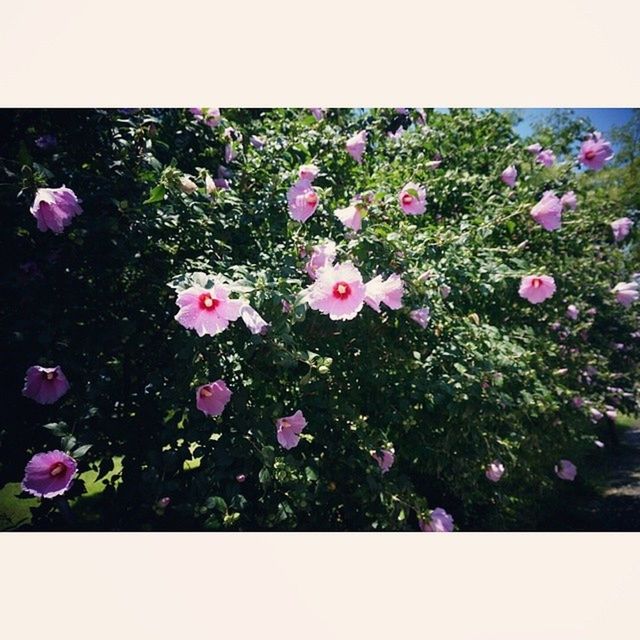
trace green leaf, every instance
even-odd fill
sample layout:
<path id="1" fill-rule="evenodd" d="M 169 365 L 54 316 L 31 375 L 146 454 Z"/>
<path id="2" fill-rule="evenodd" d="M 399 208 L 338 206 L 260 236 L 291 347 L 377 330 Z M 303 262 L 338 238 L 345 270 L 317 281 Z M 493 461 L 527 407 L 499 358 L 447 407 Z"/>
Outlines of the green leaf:
<path id="1" fill-rule="evenodd" d="M 148 199 L 144 201 L 144 204 L 151 204 L 159 202 L 163 200 L 165 196 L 165 187 L 162 185 L 158 185 L 151 190 L 150 195 Z"/>

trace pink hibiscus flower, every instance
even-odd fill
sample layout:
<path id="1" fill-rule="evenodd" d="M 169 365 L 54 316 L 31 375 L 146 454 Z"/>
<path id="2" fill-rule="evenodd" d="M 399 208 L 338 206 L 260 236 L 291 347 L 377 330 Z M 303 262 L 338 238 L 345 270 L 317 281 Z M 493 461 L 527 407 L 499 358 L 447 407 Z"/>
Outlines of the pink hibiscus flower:
<path id="1" fill-rule="evenodd" d="M 375 459 L 382 473 L 383 474 L 388 472 L 394 463 L 395 457 L 393 450 L 380 449 L 376 451 L 370 451 L 371 456 Z"/>
<path id="2" fill-rule="evenodd" d="M 518 173 L 514 165 L 511 165 L 504 169 L 500 176 L 502 181 L 507 185 L 512 188 L 515 186 L 516 181 Z"/>
<path id="3" fill-rule="evenodd" d="M 402 307 L 402 298 L 404 291 L 404 285 L 401 277 L 397 274 L 393 274 L 385 280 L 379 275 L 368 282 L 365 286 L 365 295 L 364 302 L 378 313 L 381 311 L 380 304 L 382 303 L 391 309 L 398 309 Z"/>
<path id="4" fill-rule="evenodd" d="M 627 217 L 622 217 L 612 222 L 611 225 L 612 230 L 615 243 L 623 240 L 630 232 L 633 225 L 633 221 Z"/>
<path id="5" fill-rule="evenodd" d="M 199 410 L 209 416 L 217 416 L 221 415 L 225 407 L 230 400 L 232 393 L 224 381 L 221 379 L 214 382 L 203 385 L 197 388 L 196 393 L 196 405 Z"/>
<path id="6" fill-rule="evenodd" d="M 298 171 L 298 176 L 300 180 L 305 180 L 311 183 L 319 174 L 319 168 L 312 164 L 307 164 L 300 167 Z"/>
<path id="7" fill-rule="evenodd" d="M 277 433 L 277 440 L 282 447 L 288 450 L 297 446 L 299 442 L 301 432 L 306 427 L 307 422 L 301 410 L 297 410 L 293 415 L 281 418 L 276 421 Z"/>
<path id="8" fill-rule="evenodd" d="M 55 234 L 60 234 L 71 222 L 74 217 L 82 213 L 78 198 L 72 190 L 63 186 L 59 188 L 41 188 L 37 190 L 33 204 L 30 209 L 31 214 L 37 219 L 37 228 L 43 232 L 50 230 Z"/>
<path id="9" fill-rule="evenodd" d="M 334 213 L 337 218 L 341 221 L 344 226 L 352 229 L 355 231 L 360 231 L 362 224 L 361 206 L 355 205 L 351 205 L 342 209 L 337 209 Z"/>
<path id="10" fill-rule="evenodd" d="M 415 322 L 420 325 L 422 329 L 426 328 L 429 322 L 430 318 L 430 309 L 427 307 L 413 310 L 409 313 L 409 317 Z"/>
<path id="11" fill-rule="evenodd" d="M 424 532 L 452 532 L 454 522 L 452 516 L 443 509 L 439 507 L 432 511 L 427 521 L 419 520 L 419 527 Z"/>
<path id="12" fill-rule="evenodd" d="M 505 471 L 505 467 L 501 462 L 497 460 L 493 460 L 487 467 L 485 474 L 488 480 L 494 482 L 498 482 L 501 478 Z"/>
<path id="13" fill-rule="evenodd" d="M 311 256 L 306 266 L 306 270 L 308 274 L 312 279 L 316 279 L 318 270 L 328 265 L 332 265 L 336 256 L 336 244 L 331 239 L 321 244 L 314 246 Z"/>
<path id="14" fill-rule="evenodd" d="M 556 292 L 556 285 L 553 277 L 544 275 L 530 275 L 522 278 L 519 290 L 519 295 L 533 304 L 538 304 L 551 297 Z"/>
<path id="15" fill-rule="evenodd" d="M 366 291 L 360 271 L 349 261 L 344 263 L 333 265 L 328 265 L 318 270 L 316 280 L 307 291 L 305 298 L 311 308 L 329 316 L 333 320 L 349 320 L 355 318 L 363 306 Z"/>
<path id="16" fill-rule="evenodd" d="M 412 182 L 408 182 L 402 189 L 398 197 L 400 205 L 404 213 L 410 215 L 420 215 L 424 213 L 426 209 L 426 192 L 424 187 Z"/>
<path id="17" fill-rule="evenodd" d="M 27 464 L 21 486 L 24 491 L 35 496 L 45 498 L 52 498 L 64 494 L 70 487 L 77 470 L 77 463 L 72 457 L 59 450 L 55 450 L 48 452 L 36 453 Z"/>
<path id="18" fill-rule="evenodd" d="M 69 383 L 60 366 L 48 368 L 35 365 L 28 368 L 26 372 L 25 383 L 21 393 L 25 396 L 41 404 L 51 404 L 67 393 L 70 387 Z"/>
<path id="19" fill-rule="evenodd" d="M 560 201 L 563 207 L 564 208 L 572 210 L 575 210 L 577 206 L 577 199 L 576 194 L 572 191 L 568 191 L 561 197 Z"/>
<path id="20" fill-rule="evenodd" d="M 555 157 L 554 152 L 550 149 L 544 149 L 537 154 L 536 158 L 536 162 L 546 167 L 551 167 L 555 162 Z"/>
<path id="21" fill-rule="evenodd" d="M 346 147 L 349 154 L 356 162 L 361 163 L 362 161 L 362 157 L 366 147 L 368 134 L 364 130 L 359 132 L 347 140 Z"/>
<path id="22" fill-rule="evenodd" d="M 626 282 L 628 283 L 621 282 L 614 287 L 612 291 L 615 294 L 616 300 L 626 308 L 627 308 L 640 297 L 639 286 L 637 282 Z"/>
<path id="23" fill-rule="evenodd" d="M 570 461 L 565 459 L 561 459 L 555 467 L 555 472 L 558 477 L 564 480 L 570 481 L 574 480 L 577 474 L 577 469 L 575 465 Z"/>
<path id="24" fill-rule="evenodd" d="M 189 110 L 192 114 L 195 120 L 203 123 L 211 127 L 216 127 L 220 123 L 221 119 L 220 109 L 216 108 L 208 108 L 190 108 Z"/>
<path id="25" fill-rule="evenodd" d="M 539 202 L 532 208 L 531 213 L 532 218 L 547 231 L 552 231 L 560 228 L 562 220 L 562 204 L 560 200 L 553 191 L 546 191 Z"/>
<path id="26" fill-rule="evenodd" d="M 594 171 L 598 171 L 602 169 L 606 163 L 614 157 L 614 153 L 611 144 L 604 138 L 600 132 L 595 131 L 588 139 L 582 143 L 578 158 L 579 162 L 585 167 Z"/>
<path id="27" fill-rule="evenodd" d="M 289 214 L 292 219 L 302 223 L 309 219 L 316 210 L 319 203 L 319 199 L 318 195 L 308 180 L 299 180 L 287 191 L 287 197 L 289 208 Z"/>
<path id="28" fill-rule="evenodd" d="M 228 326 L 230 321 L 236 321 L 240 316 L 242 307 L 246 304 L 241 300 L 233 300 L 229 298 L 229 291 L 223 284 L 215 284 L 210 290 L 197 285 L 190 287 L 179 294 L 176 302 L 180 309 L 174 318 L 185 328 L 195 330 L 200 337 L 206 334 L 213 336 L 225 330 Z"/>

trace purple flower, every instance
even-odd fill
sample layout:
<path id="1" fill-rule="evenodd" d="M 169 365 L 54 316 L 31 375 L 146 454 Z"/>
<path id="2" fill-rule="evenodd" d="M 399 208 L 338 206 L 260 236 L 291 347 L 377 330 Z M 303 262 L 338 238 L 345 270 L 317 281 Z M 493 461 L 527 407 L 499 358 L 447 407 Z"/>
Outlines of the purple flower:
<path id="1" fill-rule="evenodd" d="M 323 120 L 326 114 L 326 109 L 322 108 L 311 108 L 310 111 L 317 121 L 319 121 Z"/>
<path id="2" fill-rule="evenodd" d="M 72 457 L 61 451 L 55 450 L 35 454 L 27 464 L 25 470 L 25 474 L 21 485 L 23 490 L 35 496 L 46 498 L 50 498 L 64 494 L 70 487 L 77 470 L 77 463 Z"/>
<path id="3" fill-rule="evenodd" d="M 307 422 L 301 410 L 297 410 L 293 415 L 280 418 L 276 421 L 277 434 L 277 440 L 282 447 L 288 450 L 297 446 L 299 442 L 301 432 L 306 427 Z"/>
<path id="4" fill-rule="evenodd" d="M 221 120 L 220 110 L 217 108 L 206 107 L 204 108 L 190 108 L 189 110 L 197 121 L 202 122 L 212 128 L 217 126 Z"/>
<path id="5" fill-rule="evenodd" d="M 555 467 L 555 472 L 558 477 L 564 480 L 570 481 L 574 480 L 577 474 L 577 469 L 575 465 L 570 461 L 565 459 L 561 459 Z"/>
<path id="6" fill-rule="evenodd" d="M 419 527 L 424 532 L 453 532 L 453 517 L 443 509 L 439 507 L 432 511 L 427 521 L 419 520 Z"/>
<path id="7" fill-rule="evenodd" d="M 500 176 L 502 181 L 507 185 L 512 188 L 514 188 L 518 173 L 514 165 L 511 165 L 504 169 Z"/>
<path id="8" fill-rule="evenodd" d="M 72 218 L 82 213 L 78 198 L 72 190 L 63 186 L 59 188 L 38 188 L 30 213 L 36 218 L 38 229 L 43 232 L 50 230 L 57 234 L 62 233 L 63 229 L 71 224 Z"/>
<path id="9" fill-rule="evenodd" d="M 575 210 L 577 206 L 577 199 L 576 195 L 573 191 L 569 191 L 562 196 L 560 200 L 563 207 L 571 210 Z"/>
<path id="10" fill-rule="evenodd" d="M 530 213 L 533 219 L 547 231 L 553 231 L 561 228 L 562 218 L 562 205 L 560 200 L 553 191 L 546 191 L 540 200 L 532 209 Z"/>
<path id="11" fill-rule="evenodd" d="M 611 225 L 612 230 L 615 243 L 623 240 L 629 233 L 633 225 L 633 221 L 627 217 L 622 217 L 612 222 Z"/>
<path id="12" fill-rule="evenodd" d="M 498 482 L 501 478 L 504 473 L 505 469 L 504 465 L 498 460 L 493 460 L 488 466 L 485 472 L 487 479 L 493 482 Z"/>
<path id="13" fill-rule="evenodd" d="M 265 141 L 259 137 L 253 134 L 250 138 L 250 144 L 258 151 L 263 149 L 265 145 Z"/>
<path id="14" fill-rule="evenodd" d="M 247 304 L 240 309 L 240 316 L 243 321 L 252 334 L 257 335 L 264 335 L 267 333 L 270 326 L 260 315 L 254 308 Z"/>
<path id="15" fill-rule="evenodd" d="M 380 450 L 370 452 L 371 456 L 375 459 L 382 473 L 383 474 L 388 472 L 393 464 L 395 460 L 395 456 L 393 450 L 380 449 Z"/>
<path id="16" fill-rule="evenodd" d="M 44 134 L 35 139 L 35 143 L 39 148 L 44 150 L 52 148 L 57 146 L 57 139 L 55 135 L 51 134 Z"/>
<path id="17" fill-rule="evenodd" d="M 430 318 L 430 310 L 428 307 L 413 310 L 409 313 L 409 317 L 418 324 L 424 329 L 426 328 L 429 322 Z"/>
<path id="18" fill-rule="evenodd" d="M 540 164 L 546 167 L 551 167 L 555 162 L 555 157 L 554 152 L 550 149 L 544 149 L 537 154 L 536 159 L 536 163 Z"/>
<path id="19" fill-rule="evenodd" d="M 357 163 L 362 163 L 362 156 L 365 150 L 368 136 L 367 131 L 362 130 L 347 140 L 346 147 L 349 154 Z"/>
<path id="20" fill-rule="evenodd" d="M 579 309 L 574 305 L 572 304 L 567 307 L 567 309 L 566 313 L 567 317 L 574 321 L 578 319 L 579 313 Z"/>
<path id="21" fill-rule="evenodd" d="M 640 298 L 639 286 L 637 282 L 627 282 L 629 283 L 619 282 L 612 290 L 616 297 L 616 301 L 623 305 L 627 309 L 632 303 Z"/>
<path id="22" fill-rule="evenodd" d="M 526 147 L 527 151 L 533 154 L 537 154 L 541 152 L 542 151 L 542 147 L 540 143 L 535 143 Z"/>
<path id="23" fill-rule="evenodd" d="M 578 157 L 578 161 L 587 168 L 595 171 L 599 171 L 604 167 L 605 163 L 611 160 L 614 155 L 611 145 L 607 140 L 605 140 L 600 132 L 596 131 L 586 140 L 582 144 Z"/>
<path id="24" fill-rule="evenodd" d="M 35 365 L 27 369 L 25 380 L 25 384 L 22 390 L 23 395 L 41 404 L 51 404 L 57 401 L 61 397 L 66 394 L 70 387 L 69 383 L 60 366 L 48 368 Z"/>

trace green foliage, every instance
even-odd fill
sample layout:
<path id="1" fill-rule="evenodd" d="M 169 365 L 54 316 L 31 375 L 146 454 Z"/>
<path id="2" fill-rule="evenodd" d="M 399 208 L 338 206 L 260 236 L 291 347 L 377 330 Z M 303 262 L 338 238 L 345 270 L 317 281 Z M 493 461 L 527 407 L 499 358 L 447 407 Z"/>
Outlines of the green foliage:
<path id="1" fill-rule="evenodd" d="M 5 228 L 2 251 L 3 294 L 10 303 L 2 312 L 4 365 L 1 378 L 8 397 L 0 432 L 0 485 L 18 480 L 30 455 L 44 448 L 65 447 L 106 484 L 95 503 L 96 521 L 79 508 L 74 527 L 114 529 L 297 530 L 416 530 L 418 515 L 443 506 L 461 529 L 502 529 L 535 527 L 545 495 L 569 490 L 552 472 L 559 457 L 577 461 L 595 438 L 587 410 L 573 407 L 577 395 L 601 409 L 607 404 L 635 412 L 638 343 L 628 335 L 637 329 L 637 314 L 618 305 L 609 290 L 619 281 L 628 281 L 637 262 L 637 230 L 622 244 L 613 244 L 609 222 L 628 213 L 612 168 L 595 177 L 576 173 L 571 157 L 586 125 L 566 115 L 540 134 L 540 141 L 567 161 L 548 169 L 539 166 L 512 129 L 513 115 L 456 109 L 447 114 L 427 111 L 425 125 L 416 111 L 402 117 L 391 109 L 333 110 L 319 123 L 304 109 L 222 109 L 223 123 L 214 129 L 194 120 L 188 110 L 55 110 L 6 112 L 0 164 Z M 299 294 L 309 283 L 303 253 L 327 238 L 338 243 L 338 260 L 352 259 L 366 278 L 398 272 L 405 283 L 404 308 L 379 314 L 366 307 L 353 321 L 335 322 L 299 303 Z M 224 275 L 272 326 L 266 336 L 253 336 L 239 321 L 218 336 L 200 338 L 174 321 L 176 291 L 195 276 Z M 28 210 L 37 187 L 64 184 L 79 194 L 84 211 L 61 236 L 39 232 Z M 40 406 L 18 395 L 25 369 L 33 364 L 61 364 L 72 390 L 54 406 Z M 303 225 L 288 218 L 286 195 L 301 164 L 314 162 L 320 169 L 318 211 Z M 531 220 L 529 210 L 548 189 L 577 192 L 578 210 L 565 213 L 561 231 L 548 233 Z M 223 377 L 234 393 L 221 418 L 207 418 L 195 407 L 195 387 Z M 520 278 L 536 271 L 555 276 L 558 293 L 541 305 L 531 305 L 517 295 Z M 309 424 L 298 447 L 286 452 L 276 441 L 275 419 L 302 409 Z M 229 189 L 206 193 L 205 176 L 216 176 L 223 159 L 226 126 L 239 133 Z M 373 197 L 359 234 L 346 230 L 332 212 L 366 191 Z M 396 196 L 409 180 L 427 187 L 427 213 L 406 217 Z M 365 127 L 370 139 L 361 165 L 345 152 L 346 139 Z M 369 451 L 394 447 L 395 465 L 383 476 Z M 58 527 L 55 510 L 45 503 L 34 515 L 34 528 Z M 508 470 L 497 485 L 485 480 L 484 467 L 498 457 Z M 425 331 L 409 318 L 410 309 L 430 306 L 431 322 Z M 520 175 L 513 191 L 500 181 L 500 172 L 513 163 Z M 41 150 L 32 141 L 43 133 L 56 134 L 56 148 Z M 189 175 L 199 189 L 190 195 L 180 190 L 179 177 Z M 568 303 L 582 310 L 577 322 L 565 318 Z M 267 142 L 261 151 L 249 144 L 253 134 Z M 401 125 L 408 131 L 397 141 L 387 135 Z M 167 495 L 172 503 L 159 509 L 158 501 Z M 35 261 L 36 273 L 19 266 Z M 78 482 L 69 497 L 83 493 Z"/>

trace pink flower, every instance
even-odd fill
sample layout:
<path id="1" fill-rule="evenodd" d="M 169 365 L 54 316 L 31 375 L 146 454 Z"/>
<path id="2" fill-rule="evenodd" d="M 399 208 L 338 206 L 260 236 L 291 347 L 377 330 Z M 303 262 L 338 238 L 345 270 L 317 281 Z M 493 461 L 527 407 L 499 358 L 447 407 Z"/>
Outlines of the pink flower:
<path id="1" fill-rule="evenodd" d="M 591 421 L 595 423 L 601 420 L 604 416 L 604 414 L 595 408 L 590 408 L 589 412 L 591 420 Z"/>
<path id="2" fill-rule="evenodd" d="M 405 133 L 404 129 L 401 125 L 395 132 L 388 132 L 388 137 L 395 142 L 399 142 L 401 137 Z"/>
<path id="3" fill-rule="evenodd" d="M 424 167 L 431 170 L 439 168 L 442 163 L 442 160 L 432 160 L 434 161 L 429 161 L 425 163 Z"/>
<path id="4" fill-rule="evenodd" d="M 418 324 L 424 329 L 426 328 L 429 322 L 430 318 L 430 309 L 427 307 L 413 310 L 409 313 L 409 317 Z"/>
<path id="5" fill-rule="evenodd" d="M 167 496 L 163 497 L 164 498 L 159 499 L 157 504 L 159 508 L 164 509 L 165 509 L 169 506 L 171 502 L 171 498 Z"/>
<path id="6" fill-rule="evenodd" d="M 597 447 L 602 448 L 606 447 L 605 446 L 605 445 L 602 441 L 598 440 L 595 440 L 594 443 Z"/>
<path id="7" fill-rule="evenodd" d="M 580 397 L 577 396 L 572 399 L 572 403 L 575 408 L 581 408 L 584 404 L 584 400 Z"/>
<path id="8" fill-rule="evenodd" d="M 577 469 L 574 464 L 570 461 L 565 459 L 561 459 L 555 467 L 555 472 L 558 477 L 564 480 L 570 481 L 574 480 L 577 474 Z"/>
<path id="9" fill-rule="evenodd" d="M 349 154 L 356 162 L 361 163 L 362 161 L 362 156 L 366 147 L 368 134 L 364 130 L 359 132 L 347 140 L 346 147 Z"/>
<path id="10" fill-rule="evenodd" d="M 256 310 L 246 303 L 240 310 L 240 316 L 243 321 L 252 334 L 257 335 L 262 335 L 266 334 L 270 325 L 262 318 Z"/>
<path id="11" fill-rule="evenodd" d="M 334 213 L 337 218 L 341 221 L 344 226 L 352 229 L 355 231 L 360 231 L 362 224 L 361 206 L 353 204 L 343 209 L 337 209 Z"/>
<path id="12" fill-rule="evenodd" d="M 452 290 L 450 286 L 446 284 L 444 284 L 439 287 L 439 291 L 441 296 L 443 299 L 447 299 L 449 296 Z"/>
<path id="13" fill-rule="evenodd" d="M 447 513 L 444 509 L 438 507 L 432 511 L 428 521 L 419 520 L 419 527 L 424 532 L 453 532 L 453 517 Z"/>
<path id="14" fill-rule="evenodd" d="M 398 197 L 401 208 L 405 214 L 415 215 L 419 215 L 424 213 L 426 209 L 426 193 L 425 188 L 415 183 L 409 182 L 402 189 Z"/>
<path id="15" fill-rule="evenodd" d="M 584 166 L 591 170 L 598 171 L 604 167 L 605 163 L 611 160 L 614 155 L 613 150 L 610 143 L 604 139 L 601 133 L 596 131 L 588 139 L 582 143 L 578 157 L 578 161 Z"/>
<path id="16" fill-rule="evenodd" d="M 310 258 L 306 266 L 306 271 L 311 278 L 315 280 L 319 269 L 328 265 L 332 265 L 336 256 L 336 244 L 331 239 L 321 244 L 314 247 Z"/>
<path id="17" fill-rule="evenodd" d="M 246 478 L 246 475 L 244 474 L 237 474 L 235 478 L 237 482 L 241 483 L 245 482 Z"/>
<path id="18" fill-rule="evenodd" d="M 402 307 L 402 298 L 404 290 L 404 283 L 398 274 L 392 274 L 384 282 L 380 274 L 365 284 L 365 296 L 364 300 L 366 304 L 380 314 L 380 304 L 382 303 L 391 309 L 398 309 Z"/>
<path id="19" fill-rule="evenodd" d="M 287 198 L 289 206 L 289 214 L 292 219 L 302 223 L 311 217 L 316 210 L 319 202 L 319 197 L 308 180 L 299 180 L 290 188 L 287 194 Z"/>
<path id="20" fill-rule="evenodd" d="M 224 381 L 221 379 L 212 383 L 208 383 L 197 388 L 196 393 L 196 405 L 198 409 L 207 415 L 212 416 L 220 416 L 231 397 L 232 393 Z"/>
<path id="21" fill-rule="evenodd" d="M 571 319 L 574 320 L 574 321 L 578 319 L 579 313 L 579 309 L 574 305 L 572 304 L 567 307 L 566 316 Z"/>
<path id="22" fill-rule="evenodd" d="M 616 297 L 616 301 L 623 305 L 626 309 L 627 308 L 640 297 L 640 293 L 638 290 L 639 286 L 637 282 L 630 282 L 626 283 L 620 282 L 612 290 Z"/>
<path id="23" fill-rule="evenodd" d="M 551 297 L 556 292 L 556 285 L 553 277 L 544 275 L 530 275 L 522 278 L 519 290 L 519 295 L 533 304 L 538 304 Z"/>
<path id="24" fill-rule="evenodd" d="M 546 167 L 552 167 L 555 161 L 555 157 L 554 152 L 550 149 L 544 149 L 537 154 L 536 159 L 536 163 L 541 164 Z"/>
<path id="25" fill-rule="evenodd" d="M 228 142 L 230 143 L 225 144 L 224 151 L 224 159 L 226 163 L 230 163 L 235 159 L 237 155 L 233 142 Z"/>
<path id="26" fill-rule="evenodd" d="M 617 411 L 614 409 L 609 409 L 605 411 L 605 415 L 611 420 L 615 422 L 617 419 Z"/>
<path id="27" fill-rule="evenodd" d="M 404 115 L 408 115 L 409 113 L 409 109 L 407 108 L 394 108 L 394 110 L 397 114 Z"/>
<path id="28" fill-rule="evenodd" d="M 515 186 L 516 179 L 518 174 L 517 170 L 513 164 L 504 169 L 500 176 L 502 181 L 507 185 L 512 188 Z"/>
<path id="29" fill-rule="evenodd" d="M 561 225 L 562 209 L 562 205 L 560 200 L 553 191 L 546 191 L 543 195 L 540 201 L 532 208 L 531 213 L 532 218 L 546 230 L 551 231 L 558 229 Z"/>
<path id="30" fill-rule="evenodd" d="M 633 221 L 627 217 L 623 217 L 612 222 L 611 226 L 613 233 L 614 241 L 619 242 L 625 238 L 629 234 L 631 229 L 633 225 Z"/>
<path id="31" fill-rule="evenodd" d="M 72 218 L 82 213 L 78 198 L 72 190 L 63 186 L 59 188 L 41 188 L 37 190 L 33 204 L 30 209 L 31 214 L 37 219 L 37 228 L 43 232 L 50 230 L 57 234 L 62 233 L 63 229 L 71 224 Z"/>
<path id="32" fill-rule="evenodd" d="M 322 108 L 311 108 L 310 111 L 317 121 L 320 121 L 324 119 L 326 113 L 326 109 Z"/>
<path id="33" fill-rule="evenodd" d="M 375 459 L 382 473 L 383 474 L 388 472 L 393 464 L 395 460 L 395 456 L 393 450 L 380 449 L 380 450 L 370 452 L 371 456 Z"/>
<path id="34" fill-rule="evenodd" d="M 35 365 L 28 368 L 26 372 L 25 383 L 21 393 L 25 396 L 41 404 L 52 404 L 68 392 L 70 387 L 69 383 L 60 366 L 48 368 Z"/>
<path id="35" fill-rule="evenodd" d="M 301 432 L 306 427 L 307 422 L 301 410 L 297 410 L 293 415 L 281 418 L 276 421 L 277 433 L 277 440 L 282 447 L 288 450 L 297 446 L 299 442 Z"/>
<path id="36" fill-rule="evenodd" d="M 298 171 L 298 175 L 300 180 L 304 180 L 310 183 L 319 175 L 319 168 L 312 164 L 307 164 L 301 166 Z"/>
<path id="37" fill-rule="evenodd" d="M 225 330 L 228 326 L 230 321 L 235 321 L 240 317 L 241 309 L 245 303 L 240 300 L 233 300 L 229 298 L 229 291 L 223 284 L 215 284 L 210 290 L 197 285 L 190 287 L 179 294 L 176 302 L 180 309 L 174 318 L 187 329 L 194 329 L 200 337 L 206 334 L 213 336 Z"/>
<path id="38" fill-rule="evenodd" d="M 542 151 L 542 147 L 540 143 L 535 143 L 526 147 L 526 150 L 531 153 L 536 154 L 536 155 Z"/>
<path id="39" fill-rule="evenodd" d="M 561 197 L 560 201 L 563 207 L 564 208 L 572 210 L 575 210 L 577 206 L 577 199 L 576 194 L 572 191 L 568 191 Z"/>
<path id="40" fill-rule="evenodd" d="M 221 119 L 220 110 L 217 108 L 190 108 L 189 110 L 193 115 L 195 120 L 203 123 L 213 128 L 219 124 Z"/>
<path id="41" fill-rule="evenodd" d="M 59 450 L 55 450 L 48 452 L 36 453 L 27 464 L 25 468 L 25 472 L 21 487 L 26 492 L 32 495 L 44 498 L 51 498 L 64 494 L 70 487 L 77 470 L 77 463 L 72 457 Z"/>
<path id="42" fill-rule="evenodd" d="M 217 189 L 217 188 L 214 181 L 211 176 L 207 173 L 205 176 L 205 191 L 208 195 L 212 195 Z"/>
<path id="43" fill-rule="evenodd" d="M 493 482 L 498 482 L 501 478 L 504 473 L 505 469 L 504 465 L 498 460 L 494 460 L 488 465 L 484 475 L 488 478 L 487 479 Z"/>
<path id="44" fill-rule="evenodd" d="M 251 145 L 257 150 L 259 151 L 263 149 L 266 143 L 263 139 L 255 135 L 251 135 L 249 140 Z"/>
<path id="45" fill-rule="evenodd" d="M 197 190 L 197 186 L 189 177 L 185 176 L 181 176 L 179 179 L 180 190 L 189 195 L 193 193 Z"/>
<path id="46" fill-rule="evenodd" d="M 363 306 L 366 289 L 359 270 L 349 261 L 341 264 L 323 266 L 317 272 L 317 279 L 309 289 L 306 298 L 311 309 L 317 310 L 327 315 L 333 320 L 349 320 L 355 318 Z"/>

